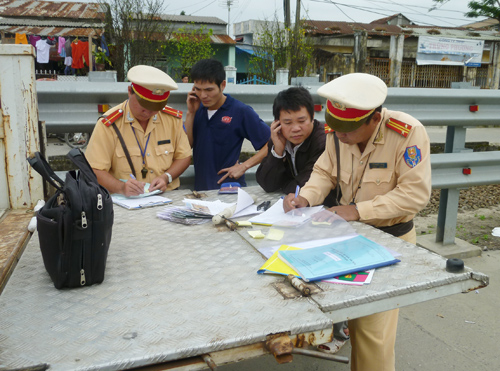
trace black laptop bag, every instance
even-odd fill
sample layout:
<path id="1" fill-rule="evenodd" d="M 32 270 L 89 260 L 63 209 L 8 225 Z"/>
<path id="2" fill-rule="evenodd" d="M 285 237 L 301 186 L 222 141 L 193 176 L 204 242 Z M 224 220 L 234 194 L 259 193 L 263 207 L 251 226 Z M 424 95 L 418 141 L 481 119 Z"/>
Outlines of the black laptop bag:
<path id="1" fill-rule="evenodd" d="M 56 192 L 37 213 L 37 228 L 40 247 L 45 267 L 57 289 L 87 286 L 103 282 L 105 273 L 106 262 L 111 238 L 114 214 L 111 196 L 105 188 L 99 185 L 95 174 L 80 149 L 74 148 L 67 155 L 79 170 L 68 171 L 64 183 L 54 172 L 43 156 L 38 152 L 28 160 L 33 169 L 37 171 L 43 178 L 56 188 Z"/>

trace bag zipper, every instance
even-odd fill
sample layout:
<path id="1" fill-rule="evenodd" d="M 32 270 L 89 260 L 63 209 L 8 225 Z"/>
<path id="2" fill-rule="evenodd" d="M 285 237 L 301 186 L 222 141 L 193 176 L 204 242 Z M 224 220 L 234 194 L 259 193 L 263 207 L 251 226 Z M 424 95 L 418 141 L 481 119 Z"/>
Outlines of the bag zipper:
<path id="1" fill-rule="evenodd" d="M 82 243 L 81 256 L 81 262 L 80 279 L 80 285 L 83 286 L 84 286 L 86 282 L 84 266 L 84 257 L 85 253 L 83 244 Z"/>

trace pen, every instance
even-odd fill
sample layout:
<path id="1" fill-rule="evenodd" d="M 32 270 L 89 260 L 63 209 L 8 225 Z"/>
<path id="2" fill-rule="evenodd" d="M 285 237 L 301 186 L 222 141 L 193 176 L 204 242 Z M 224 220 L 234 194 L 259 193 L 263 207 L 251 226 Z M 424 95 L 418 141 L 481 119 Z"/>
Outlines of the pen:
<path id="1" fill-rule="evenodd" d="M 300 188 L 298 184 L 296 187 L 295 196 L 295 198 L 297 198 L 299 194 Z"/>
<path id="2" fill-rule="evenodd" d="M 136 180 L 136 177 L 132 174 L 130 174 L 130 177 L 135 180 Z"/>

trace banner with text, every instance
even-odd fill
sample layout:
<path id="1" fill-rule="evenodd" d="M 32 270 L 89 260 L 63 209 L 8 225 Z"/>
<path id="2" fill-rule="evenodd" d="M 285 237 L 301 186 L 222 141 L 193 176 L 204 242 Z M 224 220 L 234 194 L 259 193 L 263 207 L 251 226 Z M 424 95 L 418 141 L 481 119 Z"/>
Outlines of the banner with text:
<path id="1" fill-rule="evenodd" d="M 417 55 L 416 61 L 418 65 L 451 65 L 473 67 L 480 67 L 482 58 L 484 44 L 484 40 L 455 39 L 451 38 L 424 36 L 419 36 Z"/>

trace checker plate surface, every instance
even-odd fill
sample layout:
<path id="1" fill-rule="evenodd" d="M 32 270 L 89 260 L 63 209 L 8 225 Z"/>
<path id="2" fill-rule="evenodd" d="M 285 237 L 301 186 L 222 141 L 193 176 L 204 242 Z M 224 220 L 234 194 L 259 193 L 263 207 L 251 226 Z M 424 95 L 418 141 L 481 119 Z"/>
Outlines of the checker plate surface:
<path id="1" fill-rule="evenodd" d="M 402 264 L 377 270 L 373 283 L 365 287 L 352 288 L 340 285 L 320 284 L 324 292 L 313 297 L 284 300 L 271 284 L 284 278 L 255 274 L 265 259 L 253 248 L 260 246 L 258 241 L 250 239 L 246 230 L 231 232 L 224 226 L 203 225 L 187 226 L 156 219 L 156 213 L 164 207 L 128 211 L 115 205 L 115 219 L 104 284 L 68 290 L 56 290 L 44 268 L 35 233 L 0 298 L 0 368 L 20 368 L 46 363 L 54 370 L 117 370 L 180 359 L 264 341 L 267 335 L 287 331 L 294 334 L 331 328 L 332 320 L 325 312 L 335 313 L 336 309 L 354 308 L 359 304 L 386 296 L 433 289 L 435 285 L 445 285 L 470 279 L 471 272 L 455 275 L 445 273 L 443 258 L 359 223 L 353 223 L 358 232 L 403 254 Z M 248 187 L 247 191 L 255 197 L 257 203 L 278 198 L 277 194 L 266 194 L 258 187 Z M 307 238 L 300 229 L 286 229 L 284 242 Z M 181 205 L 186 190 L 167 193 L 176 205 Z M 212 190 L 208 198 L 231 202 L 236 200 L 236 195 L 218 195 Z M 321 237 L 325 229 L 308 239 Z"/>

